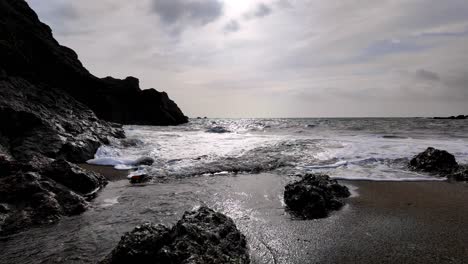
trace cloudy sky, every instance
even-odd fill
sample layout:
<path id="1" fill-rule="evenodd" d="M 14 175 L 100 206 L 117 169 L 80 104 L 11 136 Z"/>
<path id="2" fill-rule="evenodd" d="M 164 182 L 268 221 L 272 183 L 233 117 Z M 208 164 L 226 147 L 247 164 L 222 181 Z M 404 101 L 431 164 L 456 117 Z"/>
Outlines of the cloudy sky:
<path id="1" fill-rule="evenodd" d="M 44 23 L 49 24 L 60 43 L 74 49 L 86 67 L 99 78 L 109 75 L 122 78 L 131 75 L 139 78 L 142 88 L 153 88 L 167 92 L 188 116 L 231 117 L 410 116 L 449 115 L 468 112 L 468 0 L 431 1 L 427 0 L 346 0 L 334 1 L 312 0 L 124 0 L 47 0 L 27 0 Z"/>

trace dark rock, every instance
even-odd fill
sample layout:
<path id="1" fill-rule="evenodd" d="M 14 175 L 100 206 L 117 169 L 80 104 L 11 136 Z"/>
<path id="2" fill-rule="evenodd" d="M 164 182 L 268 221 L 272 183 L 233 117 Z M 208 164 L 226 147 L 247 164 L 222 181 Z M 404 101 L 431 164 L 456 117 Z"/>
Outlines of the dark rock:
<path id="1" fill-rule="evenodd" d="M 118 245 L 101 263 L 170 263 L 174 264 L 183 263 L 208 263 L 206 264 L 224 263 L 241 264 L 250 262 L 249 258 L 248 249 L 244 235 L 242 235 L 230 218 L 220 213 L 215 212 L 207 207 L 203 207 L 193 212 L 186 212 L 176 225 L 170 229 L 161 225 L 146 224 L 137 227 L 132 231 L 124 235 Z"/>
<path id="2" fill-rule="evenodd" d="M 99 118 L 109 121 L 126 124 L 173 125 L 184 123 L 188 121 L 175 103 L 169 99 L 166 93 L 157 91 L 153 89 L 145 90 L 140 90 L 138 79 L 131 77 L 121 80 L 110 77 L 99 79 L 88 72 L 79 61 L 76 53 L 72 50 L 59 44 L 53 37 L 51 29 L 46 25 L 40 22 L 37 16 L 24 0 L 0 0 L 0 73 L 1 78 L 8 76 L 20 77 L 34 85 L 44 84 L 50 87 L 55 87 L 67 92 L 74 98 L 93 110 Z M 50 97 L 53 103 L 54 97 Z"/>
<path id="3" fill-rule="evenodd" d="M 447 178 L 451 180 L 459 181 L 463 181 L 467 182 L 468 180 L 468 166 L 466 165 L 462 166 L 460 166 L 447 175 Z"/>
<path id="4" fill-rule="evenodd" d="M 450 172 L 458 167 L 458 163 L 456 161 L 455 157 L 451 154 L 444 150 L 440 150 L 430 147 L 423 152 L 415 156 L 410 162 L 410 167 L 414 170 L 427 172 L 432 173 L 437 173 L 441 174 Z"/>
<path id="5" fill-rule="evenodd" d="M 434 117 L 434 119 L 446 119 L 457 120 L 461 120 L 468 119 L 468 115 L 459 115 L 457 116 L 441 117 Z"/>
<path id="6" fill-rule="evenodd" d="M 121 145 L 126 148 L 131 147 L 135 147 L 143 145 L 144 143 L 143 141 L 138 139 L 132 138 L 124 138 L 126 139 L 122 139 L 120 142 Z"/>
<path id="7" fill-rule="evenodd" d="M 0 163 L 0 203 L 4 209 L 0 213 L 0 235 L 10 234 L 37 225 L 53 223 L 57 221 L 64 215 L 74 215 L 83 212 L 87 207 L 87 202 L 82 196 L 74 192 L 65 186 L 43 175 L 30 165 L 16 162 L 5 161 Z"/>
<path id="8" fill-rule="evenodd" d="M 213 133 L 230 133 L 231 131 L 223 127 L 219 126 L 215 126 L 213 127 L 212 127 L 206 130 L 206 132 Z"/>
<path id="9" fill-rule="evenodd" d="M 107 179 L 101 175 L 81 168 L 73 164 L 61 159 L 60 159 L 53 162 L 44 170 L 43 174 L 53 180 L 67 187 L 73 191 L 81 195 L 89 197 L 96 193 L 96 192 L 107 184 Z"/>
<path id="10" fill-rule="evenodd" d="M 72 215 L 85 211 L 87 203 L 84 198 L 92 194 L 106 183 L 105 179 L 96 174 L 82 170 L 66 161 L 80 163 L 92 158 L 100 145 L 109 143 L 112 138 L 121 138 L 125 136 L 121 125 L 109 121 L 128 124 L 173 125 L 187 122 L 187 118 L 167 95 L 153 90 L 140 90 L 138 79 L 131 77 L 121 80 L 109 77 L 101 79 L 90 74 L 83 66 L 74 51 L 61 45 L 53 38 L 51 28 L 40 22 L 37 16 L 24 0 L 0 0 L 0 119 L 2 123 L 0 127 L 0 203 L 7 208 L 0 213 L 0 233 L 10 233 L 38 224 L 56 222 L 62 215 Z M 152 163 L 148 158 L 140 162 L 146 164 Z"/>
<path id="11" fill-rule="evenodd" d="M 417 171 L 421 171 L 433 174 L 434 175 L 442 177 L 446 177 L 450 180 L 459 181 L 468 181 L 468 165 L 459 165 L 453 155 L 444 150 L 440 150 L 430 147 L 423 152 L 417 155 L 410 161 L 409 165 L 410 169 Z"/>
<path id="12" fill-rule="evenodd" d="M 341 185 L 335 180 L 331 179 L 326 175 L 321 175 L 307 174 L 299 181 L 288 184 L 285 188 L 284 199 L 288 209 L 296 216 L 307 219 L 322 218 L 328 216 L 329 211 L 333 210 L 337 210 L 342 207 L 344 203 L 341 198 L 345 198 L 350 196 L 350 193 L 347 187 Z"/>
<path id="13" fill-rule="evenodd" d="M 141 157 L 136 160 L 135 161 L 135 165 L 145 165 L 149 166 L 153 164 L 154 163 L 154 159 L 150 157 Z"/>

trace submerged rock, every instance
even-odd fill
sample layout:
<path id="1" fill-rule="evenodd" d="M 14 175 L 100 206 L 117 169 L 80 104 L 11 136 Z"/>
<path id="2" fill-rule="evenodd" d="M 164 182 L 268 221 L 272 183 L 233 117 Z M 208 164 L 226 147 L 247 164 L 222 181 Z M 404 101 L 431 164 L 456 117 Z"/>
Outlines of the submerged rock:
<path id="1" fill-rule="evenodd" d="M 135 165 L 145 165 L 149 166 L 153 164 L 154 163 L 154 159 L 150 157 L 141 157 L 135 160 Z"/>
<path id="2" fill-rule="evenodd" d="M 168 263 L 175 264 L 182 263 L 213 264 L 224 263 L 241 264 L 250 263 L 248 249 L 245 237 L 237 228 L 232 219 L 220 213 L 214 211 L 206 207 L 202 207 L 196 211 L 190 212 L 186 212 L 180 220 L 170 229 L 162 225 L 156 225 L 148 223 L 137 227 L 132 231 L 124 235 L 115 249 L 102 261 L 101 264 L 120 263 Z"/>
<path id="3" fill-rule="evenodd" d="M 448 172 L 452 171 L 453 169 L 458 167 L 458 163 L 456 161 L 455 157 L 451 154 L 444 150 L 440 150 L 430 147 L 423 152 L 417 155 L 412 159 L 411 158 L 410 164 L 411 168 L 415 170 L 433 173 Z"/>
<path id="4" fill-rule="evenodd" d="M 342 198 L 350 197 L 350 193 L 347 187 L 341 185 L 335 180 L 331 179 L 327 175 L 307 174 L 300 180 L 286 185 L 284 195 L 284 200 L 289 210 L 295 215 L 302 218 L 311 219 L 327 217 L 330 211 L 337 210 L 344 205 Z"/>
<path id="5" fill-rule="evenodd" d="M 459 165 L 456 160 L 454 155 L 451 154 L 444 150 L 440 150 L 430 147 L 423 152 L 417 155 L 410 161 L 409 165 L 410 169 L 417 171 L 421 171 L 429 173 L 457 181 L 468 181 L 468 165 Z"/>
<path id="6" fill-rule="evenodd" d="M 215 126 L 213 127 L 212 127 L 206 130 L 206 132 L 213 133 L 230 133 L 231 131 L 223 127 L 219 126 Z"/>

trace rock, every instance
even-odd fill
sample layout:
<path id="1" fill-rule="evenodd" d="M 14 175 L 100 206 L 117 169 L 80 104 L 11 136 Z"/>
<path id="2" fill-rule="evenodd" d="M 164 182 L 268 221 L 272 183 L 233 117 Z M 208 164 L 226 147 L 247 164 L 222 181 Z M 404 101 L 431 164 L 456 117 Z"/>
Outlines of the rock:
<path id="1" fill-rule="evenodd" d="M 37 169 L 30 165 L 13 161 L 4 161 L 0 163 L 0 203 L 4 209 L 0 213 L 0 235 L 6 235 L 38 225 L 54 223 L 60 219 L 63 215 L 74 215 L 85 211 L 87 207 L 87 203 L 84 197 L 52 179 L 42 175 Z"/>
<path id="2" fill-rule="evenodd" d="M 154 159 L 150 157 L 141 157 L 136 160 L 135 161 L 135 165 L 145 165 L 149 166 L 153 164 L 154 163 Z"/>
<path id="3" fill-rule="evenodd" d="M 411 169 L 418 171 L 423 171 L 425 172 L 442 174 L 451 172 L 455 169 L 458 168 L 458 164 L 455 159 L 454 155 L 451 154 L 444 150 L 440 150 L 430 147 L 423 152 L 417 155 L 410 161 L 410 165 Z"/>
<path id="4" fill-rule="evenodd" d="M 459 115 L 457 116 L 441 117 L 435 117 L 432 119 L 446 119 L 457 120 L 461 120 L 468 119 L 468 115 Z"/>
<path id="5" fill-rule="evenodd" d="M 219 126 L 215 126 L 213 127 L 212 127 L 206 130 L 206 132 L 213 133 L 228 133 L 232 132 L 223 127 Z"/>
<path id="6" fill-rule="evenodd" d="M 145 143 L 142 140 L 133 138 L 125 138 L 120 141 L 120 143 L 123 147 L 127 148 L 131 147 L 135 147 L 143 145 Z"/>
<path id="7" fill-rule="evenodd" d="M 452 170 L 454 171 L 450 173 L 447 175 L 447 178 L 452 180 L 459 181 L 463 181 L 467 182 L 468 180 L 468 166 L 466 165 L 462 166 L 460 166 L 456 169 Z"/>
<path id="8" fill-rule="evenodd" d="M 51 29 L 46 25 L 40 22 L 37 16 L 24 0 L 0 0 L 0 78 L 7 77 L 20 77 L 34 85 L 44 85 L 44 90 L 54 87 L 64 91 L 91 109 L 99 118 L 109 121 L 125 124 L 154 125 L 175 125 L 188 122 L 188 118 L 184 115 L 175 103 L 163 92 L 159 92 L 153 89 L 140 90 L 138 78 L 128 77 L 122 80 L 109 77 L 101 79 L 89 73 L 80 62 L 76 53 L 72 50 L 59 44 L 53 37 Z M 49 99 L 53 104 L 54 96 Z"/>
<path id="9" fill-rule="evenodd" d="M 102 264 L 117 263 L 170 263 L 174 264 L 183 263 L 209 263 L 207 264 L 224 263 L 241 264 L 250 262 L 245 236 L 239 232 L 232 219 L 220 213 L 214 211 L 206 207 L 202 207 L 195 212 L 186 212 L 180 220 L 170 229 L 162 225 L 146 224 L 137 227 L 132 231 L 124 235 L 115 249 L 101 262 Z"/>
<path id="10" fill-rule="evenodd" d="M 99 174 L 83 169 L 74 164 L 68 162 L 62 159 L 60 159 L 53 162 L 44 170 L 43 174 L 57 182 L 67 187 L 73 191 L 83 196 L 88 197 L 93 196 L 96 192 L 107 184 L 107 179 L 103 176 Z"/>
<path id="11" fill-rule="evenodd" d="M 299 181 L 286 185 L 284 195 L 284 200 L 289 210 L 295 215 L 302 218 L 309 219 L 322 218 L 328 216 L 329 211 L 333 210 L 337 210 L 342 207 L 344 203 L 341 198 L 345 198 L 350 196 L 350 193 L 347 187 L 341 185 L 335 180 L 331 179 L 326 175 L 307 174 Z"/>
<path id="12" fill-rule="evenodd" d="M 187 122 L 187 118 L 167 94 L 153 89 L 140 90 L 138 79 L 131 77 L 121 80 L 110 77 L 100 79 L 89 73 L 83 66 L 74 51 L 59 44 L 53 37 L 51 29 L 46 25 L 40 22 L 37 16 L 24 0 L 0 0 L 0 119 L 3 123 L 0 127 L 0 203 L 3 207 L 0 213 L 0 233 L 10 233 L 40 224 L 56 222 L 62 215 L 73 215 L 84 211 L 87 206 L 86 199 L 106 184 L 106 180 L 100 175 L 83 170 L 68 162 L 82 163 L 92 158 L 100 146 L 108 143 L 114 138 L 121 138 L 125 136 L 122 125 L 114 123 L 156 125 L 174 125 Z M 154 160 L 145 158 L 140 164 L 150 164 Z"/>

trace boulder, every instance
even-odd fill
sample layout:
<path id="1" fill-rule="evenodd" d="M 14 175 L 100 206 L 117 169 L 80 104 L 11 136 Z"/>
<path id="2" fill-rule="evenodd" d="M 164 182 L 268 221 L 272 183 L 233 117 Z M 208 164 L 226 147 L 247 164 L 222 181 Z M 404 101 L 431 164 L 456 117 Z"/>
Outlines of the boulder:
<path id="1" fill-rule="evenodd" d="M 157 225 L 148 223 L 137 227 L 132 231 L 124 235 L 114 250 L 101 262 L 102 264 L 117 263 L 164 263 L 179 264 L 177 263 L 218 264 L 228 263 L 237 264 L 250 263 L 248 249 L 245 237 L 240 232 L 235 225 L 232 219 L 220 213 L 214 211 L 206 207 L 202 207 L 194 212 L 186 212 L 181 219 L 170 229 L 162 225 Z"/>
<path id="2" fill-rule="evenodd" d="M 58 159 L 50 164 L 45 170 L 44 168 L 43 174 L 55 181 L 67 187 L 71 190 L 83 196 L 88 197 L 93 196 L 96 192 L 107 184 L 107 179 L 103 176 L 97 173 L 92 172 L 84 169 L 76 165 L 66 161 L 62 159 Z"/>
<path id="3" fill-rule="evenodd" d="M 6 235 L 38 225 L 54 223 L 60 219 L 63 215 L 73 215 L 78 214 L 86 210 L 88 204 L 84 197 L 63 185 L 46 176 L 42 175 L 40 171 L 28 164 L 20 163 L 13 161 L 2 161 L 0 164 L 0 203 L 2 208 L 0 211 L 0 235 Z"/>
<path id="4" fill-rule="evenodd" d="M 342 198 L 350 197 L 350 193 L 347 187 L 341 185 L 335 180 L 326 175 L 311 174 L 307 174 L 300 180 L 286 185 L 284 193 L 284 200 L 289 211 L 294 215 L 301 218 L 309 219 L 322 218 L 328 216 L 329 212 L 333 210 L 337 210 L 344 205 Z"/>
<path id="5" fill-rule="evenodd" d="M 135 161 L 135 165 L 145 165 L 149 166 L 153 164 L 154 163 L 154 159 L 150 157 L 141 157 L 136 160 Z"/>
<path id="6" fill-rule="evenodd" d="M 412 159 L 410 161 L 410 167 L 414 170 L 418 171 L 422 171 L 432 173 L 446 173 L 450 172 L 458 167 L 458 163 L 456 161 L 455 157 L 451 154 L 444 150 L 440 150 L 430 147 L 423 152 L 417 155 Z"/>

